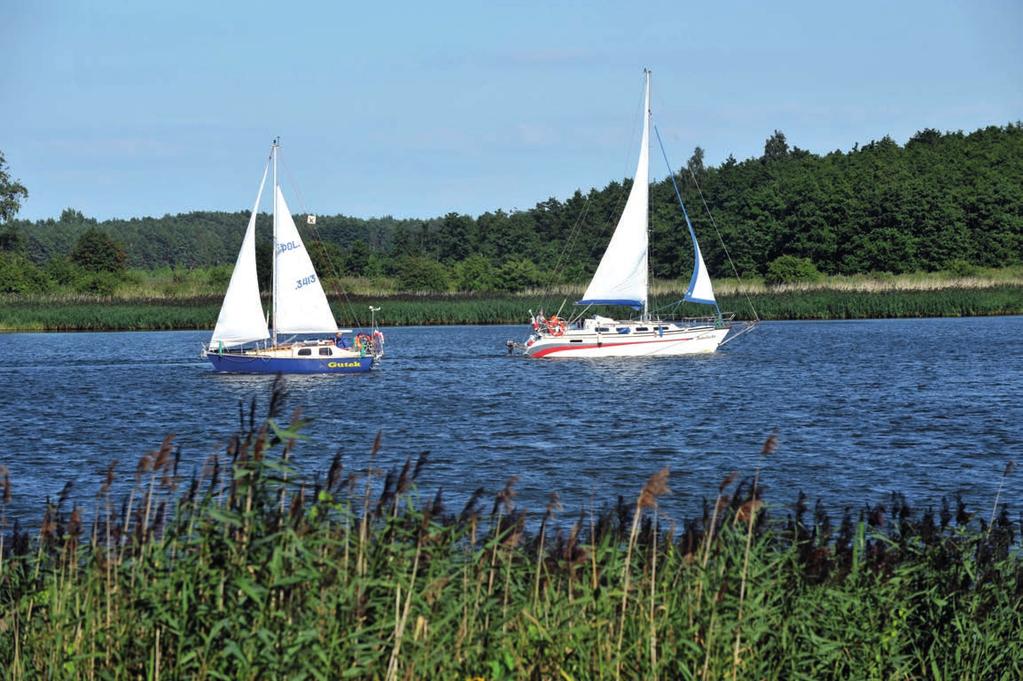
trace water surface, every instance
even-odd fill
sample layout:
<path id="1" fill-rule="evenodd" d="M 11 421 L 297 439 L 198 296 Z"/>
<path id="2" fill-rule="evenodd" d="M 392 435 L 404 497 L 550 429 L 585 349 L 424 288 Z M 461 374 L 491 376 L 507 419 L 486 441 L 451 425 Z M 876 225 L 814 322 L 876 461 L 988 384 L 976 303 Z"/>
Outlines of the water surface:
<path id="1" fill-rule="evenodd" d="M 495 493 L 510 475 L 518 475 L 519 505 L 541 511 L 551 491 L 559 492 L 567 509 L 634 496 L 651 472 L 670 466 L 672 495 L 663 501 L 665 510 L 678 518 L 693 515 L 731 469 L 750 474 L 760 466 L 770 502 L 790 505 L 799 489 L 827 500 L 832 509 L 882 501 L 891 490 L 903 492 L 917 505 L 935 504 L 944 495 L 962 492 L 973 506 L 990 507 L 1005 461 L 1023 459 L 1023 317 L 1000 318 L 768 323 L 710 357 L 586 360 L 530 360 L 506 354 L 504 340 L 521 337 L 525 327 L 436 327 L 387 329 L 387 356 L 378 370 L 366 375 L 289 377 L 288 406 L 315 418 L 295 459 L 304 472 L 323 471 L 338 448 L 350 467 L 365 467 L 375 433 L 384 431 L 378 466 L 394 466 L 426 449 L 431 461 L 420 482 L 429 494 L 442 486 L 452 511 L 479 485 Z M 12 511 L 30 522 L 67 480 L 74 480 L 76 498 L 90 505 L 106 465 L 116 459 L 126 485 L 139 457 L 172 433 L 182 448 L 182 469 L 187 473 L 224 445 L 238 423 L 238 403 L 256 396 L 264 407 L 272 377 L 215 375 L 197 354 L 209 332 L 0 334 L 5 361 L 0 376 L 0 462 L 9 467 L 14 488 Z M 769 459 L 759 454 L 766 436 L 778 432 L 778 449 Z M 1019 487 L 1019 472 L 1007 487 L 1010 503 Z"/>

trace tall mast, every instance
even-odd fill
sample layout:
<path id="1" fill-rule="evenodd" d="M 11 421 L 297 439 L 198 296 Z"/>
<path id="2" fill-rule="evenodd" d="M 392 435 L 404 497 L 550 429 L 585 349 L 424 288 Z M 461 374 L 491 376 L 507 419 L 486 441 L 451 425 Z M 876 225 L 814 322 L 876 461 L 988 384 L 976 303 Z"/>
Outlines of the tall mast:
<path id="1" fill-rule="evenodd" d="M 273 248 L 272 267 L 272 326 L 273 332 L 272 343 L 276 348 L 277 342 L 277 286 L 276 265 L 278 245 L 277 240 L 278 223 L 277 212 L 278 181 L 277 176 L 277 156 L 279 144 L 279 138 L 275 138 L 272 147 L 273 169 L 273 235 L 272 244 Z"/>
<path id="2" fill-rule="evenodd" d="M 652 113 L 650 103 L 650 79 L 651 71 L 644 67 L 645 83 L 644 114 L 644 132 L 648 132 L 648 127 L 652 118 Z M 644 298 L 642 317 L 643 322 L 649 320 L 649 283 L 648 283 L 646 296 Z M 649 236 L 649 208 L 647 205 L 647 213 L 645 220 Z M 648 248 L 648 280 L 649 282 L 649 246 Z M 644 139 L 647 139 L 647 135 L 644 135 Z M 649 185 L 646 190 L 649 192 Z"/>

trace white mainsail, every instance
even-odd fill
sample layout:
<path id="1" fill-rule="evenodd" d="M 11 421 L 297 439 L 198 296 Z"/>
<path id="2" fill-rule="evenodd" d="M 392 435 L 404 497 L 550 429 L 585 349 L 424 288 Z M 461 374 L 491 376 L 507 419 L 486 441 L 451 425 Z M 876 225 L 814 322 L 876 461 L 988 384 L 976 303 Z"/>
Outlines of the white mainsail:
<path id="1" fill-rule="evenodd" d="M 336 333 L 338 328 L 326 297 L 284 198 L 279 187 L 275 187 L 276 195 L 277 228 L 275 261 L 276 333 Z"/>
<path id="2" fill-rule="evenodd" d="M 264 171 L 255 203 L 210 343 L 210 348 L 215 345 L 232 346 L 270 338 L 261 302 L 256 268 L 255 231 L 257 213 L 269 168 L 269 164 Z"/>
<path id="3" fill-rule="evenodd" d="M 648 294 L 648 221 L 650 92 L 649 71 L 645 80 L 644 119 L 639 158 L 631 190 L 624 209 L 615 231 L 580 304 L 612 304 L 627 305 L 638 308 L 645 308 Z"/>

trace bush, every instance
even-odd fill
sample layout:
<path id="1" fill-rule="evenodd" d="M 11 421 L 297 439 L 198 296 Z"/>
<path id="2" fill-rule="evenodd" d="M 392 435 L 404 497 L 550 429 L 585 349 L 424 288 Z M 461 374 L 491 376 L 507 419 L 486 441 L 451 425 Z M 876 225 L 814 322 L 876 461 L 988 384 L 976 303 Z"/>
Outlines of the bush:
<path id="1" fill-rule="evenodd" d="M 454 267 L 456 287 L 459 291 L 476 292 L 492 291 L 495 287 L 495 271 L 489 259 L 477 253 L 458 263 Z"/>
<path id="2" fill-rule="evenodd" d="M 396 271 L 399 289 L 406 291 L 447 291 L 449 284 L 449 276 L 447 268 L 441 263 L 430 258 L 414 256 L 407 256 L 399 261 Z"/>
<path id="3" fill-rule="evenodd" d="M 84 270 L 67 258 L 55 257 L 48 262 L 45 267 L 45 271 L 50 278 L 60 286 L 65 287 L 73 287 L 76 281 L 83 277 L 85 274 Z"/>
<path id="4" fill-rule="evenodd" d="M 74 282 L 73 289 L 79 293 L 87 293 L 102 296 L 112 296 L 121 280 L 114 274 L 110 272 L 92 272 L 85 274 Z"/>
<path id="5" fill-rule="evenodd" d="M 212 287 L 220 289 L 221 288 L 226 289 L 230 281 L 233 271 L 233 266 L 229 265 L 217 265 L 208 269 L 206 273 L 207 283 Z"/>
<path id="6" fill-rule="evenodd" d="M 963 259 L 954 259 L 944 264 L 944 270 L 957 277 L 966 277 L 975 276 L 979 270 L 977 266 Z"/>
<path id="7" fill-rule="evenodd" d="M 0 252 L 0 293 L 30 294 L 47 292 L 51 288 L 53 283 L 46 273 L 24 256 L 16 253 Z"/>
<path id="8" fill-rule="evenodd" d="M 771 261 L 768 265 L 764 280 L 765 284 L 772 285 L 795 283 L 811 283 L 821 280 L 823 276 L 810 259 L 787 255 L 783 255 Z"/>
<path id="9" fill-rule="evenodd" d="M 496 285 L 499 290 L 513 292 L 540 285 L 542 277 L 541 273 L 533 262 L 527 259 L 510 260 L 499 268 L 496 278 Z"/>

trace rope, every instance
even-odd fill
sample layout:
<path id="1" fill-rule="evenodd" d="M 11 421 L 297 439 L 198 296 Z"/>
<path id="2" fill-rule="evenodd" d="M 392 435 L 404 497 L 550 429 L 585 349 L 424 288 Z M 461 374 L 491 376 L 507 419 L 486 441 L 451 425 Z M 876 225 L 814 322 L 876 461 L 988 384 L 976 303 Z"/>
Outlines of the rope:
<path id="1" fill-rule="evenodd" d="M 692 167 L 687 164 L 687 168 L 697 189 L 702 202 L 728 261 L 741 287 L 742 281 L 737 269 L 730 255 L 714 219 Z M 743 289 L 743 294 L 749 305 L 754 317 L 754 323 L 759 323 L 760 319 L 756 311 L 748 292 Z M 671 174 L 674 182 L 674 173 Z"/>
<path id="2" fill-rule="evenodd" d="M 691 296 L 691 290 L 696 280 L 698 263 L 695 257 L 695 253 L 698 249 L 695 233 L 686 208 L 682 199 L 681 194 L 675 179 L 675 175 L 668 160 L 664 146 L 657 127 L 654 126 L 655 133 L 661 150 L 668 169 L 670 179 L 678 200 L 692 239 L 694 243 L 694 261 L 693 265 L 694 269 L 692 279 L 686 294 Z M 721 317 L 721 312 L 715 298 L 713 304 L 719 320 Z"/>

